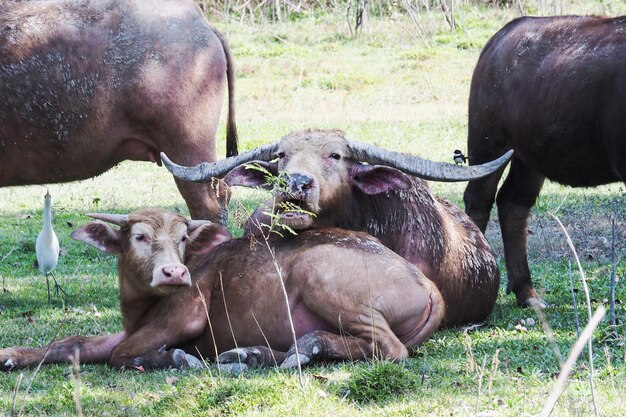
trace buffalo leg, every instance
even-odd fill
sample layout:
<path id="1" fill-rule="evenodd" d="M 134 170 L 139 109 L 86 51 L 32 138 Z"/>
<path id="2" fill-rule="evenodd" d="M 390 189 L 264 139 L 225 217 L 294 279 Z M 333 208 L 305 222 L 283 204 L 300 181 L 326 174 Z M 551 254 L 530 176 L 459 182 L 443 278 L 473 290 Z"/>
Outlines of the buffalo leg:
<path id="1" fill-rule="evenodd" d="M 527 256 L 527 226 L 530 212 L 536 201 L 544 181 L 544 177 L 525 165 L 518 159 L 514 158 L 508 175 L 497 197 L 498 212 L 504 246 L 505 259 L 508 277 L 507 293 L 514 292 L 519 306 L 528 306 L 534 301 L 538 301 L 542 307 L 546 304 L 537 295 L 532 283 Z"/>
<path id="2" fill-rule="evenodd" d="M 221 368 L 233 372 L 241 372 L 251 368 L 281 365 L 280 368 L 289 368 L 296 367 L 298 363 L 298 356 L 302 366 L 325 360 L 357 360 L 372 359 L 373 354 L 371 341 L 360 338 L 336 334 L 324 331 L 314 331 L 297 339 L 296 343 L 286 353 L 278 352 L 263 346 L 233 349 L 219 355 L 218 360 Z M 407 355 L 400 355 L 408 358 L 408 351 L 402 346 Z M 296 356 L 296 344 L 298 354 Z"/>
<path id="3" fill-rule="evenodd" d="M 176 184 L 189 209 L 190 215 L 193 219 L 204 219 L 225 224 L 227 220 L 227 209 L 230 198 L 230 189 L 222 180 L 214 179 L 211 183 L 203 184 L 199 184 L 176 180 Z"/>
<path id="4" fill-rule="evenodd" d="M 494 203 L 498 184 L 505 168 L 505 166 L 492 174 L 481 179 L 468 182 L 463 198 L 464 199 L 465 211 L 482 232 L 485 233 L 490 216 L 491 209 Z M 476 165 L 488 162 L 497 158 L 509 149 L 503 143 L 504 134 L 501 130 L 491 126 L 485 126 L 483 122 L 479 122 L 471 123 L 471 118 L 468 139 L 468 152 L 470 165 Z"/>
<path id="5" fill-rule="evenodd" d="M 117 366 L 121 368 L 150 369 L 158 369 L 171 368 L 180 369 L 189 367 L 196 368 L 202 368 L 202 362 L 194 356 L 186 353 L 186 352 L 180 349 L 172 349 L 166 350 L 164 346 L 156 350 L 146 352 L 126 361 L 123 366 Z"/>
<path id="6" fill-rule="evenodd" d="M 498 184 L 503 172 L 504 168 L 484 178 L 478 180 L 470 181 L 467 186 L 463 197 L 466 213 L 481 231 L 484 235 L 490 216 L 491 209 L 494 203 Z"/>
<path id="7" fill-rule="evenodd" d="M 280 365 L 281 368 L 292 368 L 298 366 L 298 357 L 302 367 L 316 362 L 328 360 L 335 361 L 347 360 L 354 361 L 376 358 L 393 360 L 395 361 L 408 358 L 408 349 L 391 333 L 391 337 L 383 334 L 376 336 L 370 327 L 368 338 L 337 334 L 325 331 L 315 331 L 298 338 L 295 344 L 286 353 L 273 350 L 263 346 L 232 349 L 219 355 L 217 360 L 221 368 L 230 372 L 237 373 L 243 372 L 250 368 L 273 366 Z"/>
<path id="8" fill-rule="evenodd" d="M 148 316 L 144 317 L 148 323 L 130 335 L 122 342 L 116 345 L 109 356 L 109 365 L 117 369 L 133 368 L 156 369 L 195 367 L 202 366 L 198 359 L 177 347 L 184 345 L 189 350 L 199 342 L 198 338 L 203 330 L 203 325 L 187 328 L 177 321 L 165 322 L 155 313 L 154 317 Z M 172 317 L 182 317 L 182 312 L 173 305 L 168 311 Z M 191 308 L 190 303 L 182 303 L 187 308 Z M 193 310 L 185 310 L 189 312 Z"/>
<path id="9" fill-rule="evenodd" d="M 17 347 L 4 349 L 0 349 L 0 370 L 8 371 L 12 370 L 37 366 L 40 363 L 71 363 L 70 357 L 75 355 L 78 348 L 79 359 L 80 363 L 107 363 L 111 350 L 125 339 L 125 333 L 118 333 L 103 336 L 87 337 L 70 336 L 53 342 L 50 347 L 32 348 L 21 348 Z"/>
<path id="10" fill-rule="evenodd" d="M 341 335 L 336 334 L 324 331 L 316 331 L 307 334 L 299 338 L 296 343 L 298 349 L 297 356 L 295 346 L 292 346 L 287 353 L 287 358 L 280 364 L 281 368 L 292 368 L 298 366 L 298 356 L 302 365 L 306 365 L 325 360 L 350 360 L 352 361 L 370 359 L 374 356 L 371 342 L 364 339 Z"/>
<path id="11" fill-rule="evenodd" d="M 306 365 L 317 361 L 330 360 L 346 360 L 355 361 L 376 358 L 397 361 L 408 358 L 409 354 L 407 347 L 402 343 L 391 329 L 385 319 L 379 312 L 370 311 L 365 315 L 357 315 L 352 319 L 346 315 L 341 321 L 342 334 L 337 334 L 325 331 L 315 331 L 298 338 L 296 342 L 301 363 Z M 287 358 L 280 365 L 284 368 L 289 368 L 297 365 L 296 350 L 293 345 L 287 353 Z M 368 317 L 367 321 L 363 321 L 364 317 Z"/>

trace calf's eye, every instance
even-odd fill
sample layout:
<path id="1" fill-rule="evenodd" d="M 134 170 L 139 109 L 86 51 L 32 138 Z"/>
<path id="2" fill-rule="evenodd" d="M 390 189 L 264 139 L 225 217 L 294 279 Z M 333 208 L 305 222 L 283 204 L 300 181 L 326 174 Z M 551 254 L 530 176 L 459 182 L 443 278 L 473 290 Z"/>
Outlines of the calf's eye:
<path id="1" fill-rule="evenodd" d="M 283 158 L 286 156 L 285 152 L 282 151 L 277 153 L 278 158 L 282 159 Z"/>
<path id="2" fill-rule="evenodd" d="M 147 240 L 146 236 L 143 234 L 135 234 L 134 236 L 135 240 L 139 242 L 143 242 Z"/>
<path id="3" fill-rule="evenodd" d="M 331 152 L 330 157 L 336 160 L 340 160 L 341 158 L 341 156 L 337 153 L 332 153 Z"/>

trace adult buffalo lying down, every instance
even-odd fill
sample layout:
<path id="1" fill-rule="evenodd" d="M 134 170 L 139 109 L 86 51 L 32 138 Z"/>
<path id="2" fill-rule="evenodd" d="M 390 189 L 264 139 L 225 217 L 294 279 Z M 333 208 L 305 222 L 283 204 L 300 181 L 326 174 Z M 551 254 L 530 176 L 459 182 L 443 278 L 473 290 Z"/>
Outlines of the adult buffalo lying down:
<path id="1" fill-rule="evenodd" d="M 626 180 L 626 16 L 615 18 L 566 16 L 542 18 L 523 18 L 512 21 L 492 37 L 483 50 L 473 74 L 469 104 L 468 152 L 471 164 L 480 164 L 493 158 L 508 149 L 516 150 L 510 170 L 497 196 L 497 204 L 504 246 L 508 279 L 507 290 L 515 293 L 519 305 L 527 305 L 533 300 L 545 305 L 538 297 L 531 280 L 526 251 L 527 221 L 546 177 L 565 185 L 585 187 Z M 484 233 L 486 229 L 502 170 L 495 175 L 470 182 L 464 194 L 466 212 Z"/>
<path id="2" fill-rule="evenodd" d="M 486 318 L 495 304 L 499 286 L 499 274 L 493 253 L 483 235 L 463 212 L 446 201 L 433 196 L 424 180 L 412 176 L 445 181 L 459 181 L 482 177 L 497 169 L 510 158 L 510 153 L 491 163 L 470 168 L 434 162 L 347 140 L 342 132 L 333 130 L 311 130 L 287 135 L 275 143 L 211 164 L 202 164 L 194 168 L 175 166 L 165 158 L 166 165 L 178 178 L 196 181 L 210 181 L 213 176 L 223 177 L 228 185 L 256 186 L 267 187 L 265 173 L 242 165 L 253 161 L 271 173 L 284 179 L 285 186 L 274 188 L 274 197 L 278 204 L 257 211 L 253 216 L 252 223 L 271 223 L 265 212 L 274 210 L 280 217 L 280 222 L 294 229 L 301 229 L 332 226 L 366 232 L 380 239 L 382 243 L 420 268 L 425 275 L 437 285 L 446 304 L 444 324 L 450 326 L 479 321 Z M 290 203 L 306 211 L 284 211 L 281 203 Z"/>
<path id="3" fill-rule="evenodd" d="M 100 214 L 90 216 L 122 226 L 118 229 L 101 222 L 92 222 L 76 230 L 72 236 L 106 252 L 118 253 L 120 300 L 124 331 L 118 334 L 90 337 L 69 337 L 53 342 L 46 355 L 45 348 L 12 348 L 0 350 L 0 369 L 9 370 L 37 365 L 42 360 L 47 363 L 65 362 L 79 348 L 82 363 L 107 362 L 115 368 L 132 367 L 154 368 L 199 366 L 198 357 L 216 357 L 224 366 L 240 368 L 278 364 L 285 368 L 297 365 L 289 319 L 291 315 L 298 339 L 297 348 L 303 365 L 318 360 L 365 359 L 375 357 L 399 360 L 408 357 L 409 350 L 422 342 L 437 329 L 443 315 L 444 305 L 438 290 L 419 270 L 366 234 L 332 229 L 315 230 L 284 238 L 273 236 L 269 242 L 275 257 L 263 246 L 252 247 L 250 237 L 232 240 L 223 226 L 206 221 L 188 221 L 174 213 L 146 208 L 127 216 Z M 281 278 L 287 294 L 281 289 Z"/>
<path id="4" fill-rule="evenodd" d="M 229 104 L 226 154 L 237 154 L 237 139 L 234 121 L 233 66 L 229 48 L 219 34 L 209 26 L 197 5 L 192 0 L 96 0 L 86 1 L 64 0 L 41 1 L 0 2 L 0 177 L 0 186 L 52 183 L 83 179 L 100 174 L 125 159 L 159 162 L 159 152 L 164 151 L 190 163 L 215 159 L 215 136 L 223 99 L 225 80 L 228 80 Z M 223 212 L 212 186 L 176 182 L 193 217 L 217 220 Z M 228 197 L 221 192 L 220 199 Z"/>

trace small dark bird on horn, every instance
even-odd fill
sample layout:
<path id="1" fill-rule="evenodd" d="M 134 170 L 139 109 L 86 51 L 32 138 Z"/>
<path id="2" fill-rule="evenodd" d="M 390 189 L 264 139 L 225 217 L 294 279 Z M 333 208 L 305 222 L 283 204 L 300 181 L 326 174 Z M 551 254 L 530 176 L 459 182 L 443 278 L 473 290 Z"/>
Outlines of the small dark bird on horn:
<path id="1" fill-rule="evenodd" d="M 455 151 L 454 149 L 453 159 L 455 163 L 455 164 L 460 165 L 466 163 L 468 158 L 463 154 L 461 150 L 456 149 Z"/>

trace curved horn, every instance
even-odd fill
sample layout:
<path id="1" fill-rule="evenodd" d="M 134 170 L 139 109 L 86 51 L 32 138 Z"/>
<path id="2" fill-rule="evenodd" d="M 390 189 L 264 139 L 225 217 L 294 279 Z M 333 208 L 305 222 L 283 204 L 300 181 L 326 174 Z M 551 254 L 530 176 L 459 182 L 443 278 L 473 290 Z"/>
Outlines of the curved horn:
<path id="1" fill-rule="evenodd" d="M 461 166 L 443 162 L 438 162 L 432 161 L 415 156 L 408 155 L 378 147 L 349 140 L 348 145 L 352 158 L 356 160 L 373 164 L 378 164 L 385 165 L 396 168 L 405 173 L 425 179 L 446 182 L 455 182 L 476 180 L 492 173 L 505 165 L 511 158 L 514 150 L 510 150 L 499 158 L 481 165 Z"/>
<path id="2" fill-rule="evenodd" d="M 222 160 L 211 163 L 205 162 L 192 167 L 181 166 L 174 163 L 161 151 L 160 156 L 165 166 L 176 178 L 187 181 L 200 182 L 210 182 L 213 177 L 220 178 L 237 166 L 256 160 L 271 161 L 274 157 L 278 147 L 278 142 L 273 142 L 245 152 L 238 155 L 229 157 Z"/>
<path id="3" fill-rule="evenodd" d="M 103 213 L 86 213 L 87 216 L 95 219 L 103 221 L 120 226 L 124 226 L 127 223 L 128 215 L 115 214 Z"/>

